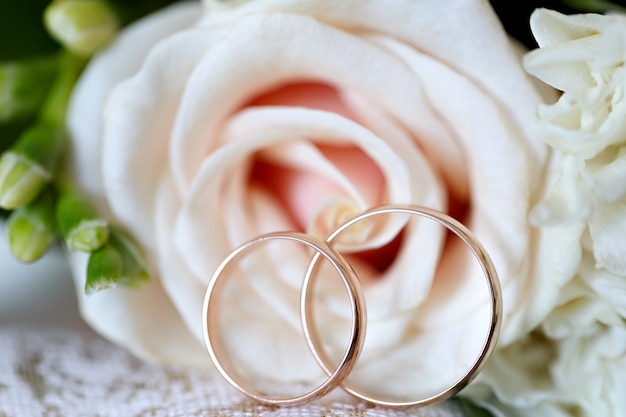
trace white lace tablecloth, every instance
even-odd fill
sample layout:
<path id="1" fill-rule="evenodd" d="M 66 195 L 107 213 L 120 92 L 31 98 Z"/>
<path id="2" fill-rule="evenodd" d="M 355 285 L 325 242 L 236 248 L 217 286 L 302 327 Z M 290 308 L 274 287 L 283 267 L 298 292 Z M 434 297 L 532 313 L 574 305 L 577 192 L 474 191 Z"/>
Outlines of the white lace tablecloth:
<path id="1" fill-rule="evenodd" d="M 22 266 L 13 261 L 0 243 L 0 417 L 74 417 L 78 416 L 109 417 L 204 417 L 335 417 L 456 417 L 464 416 L 455 400 L 409 412 L 372 407 L 354 400 L 339 389 L 321 400 L 301 407 L 274 409 L 256 404 L 223 381 L 219 375 L 201 370 L 166 367 L 140 361 L 123 349 L 108 342 L 89 329 L 79 318 L 72 285 L 67 269 L 59 256 L 51 256 L 32 266 Z"/>

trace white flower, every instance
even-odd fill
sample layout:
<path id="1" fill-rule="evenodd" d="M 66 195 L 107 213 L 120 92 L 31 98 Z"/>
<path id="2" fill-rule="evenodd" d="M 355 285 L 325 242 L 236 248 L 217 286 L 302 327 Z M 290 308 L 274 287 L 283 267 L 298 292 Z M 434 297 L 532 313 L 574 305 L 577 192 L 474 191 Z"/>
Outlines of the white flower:
<path id="1" fill-rule="evenodd" d="M 153 282 L 141 291 L 112 290 L 79 299 L 84 318 L 99 332 L 143 357 L 167 363 L 209 364 L 202 345 L 201 310 L 205 288 L 218 264 L 236 246 L 264 232 L 289 229 L 324 237 L 349 215 L 383 203 L 413 203 L 447 211 L 469 226 L 492 255 L 503 284 L 505 311 L 502 345 L 513 342 L 541 322 L 558 301 L 560 287 L 572 277 L 580 259 L 579 228 L 533 229 L 527 219 L 529 207 L 536 202 L 550 174 L 548 149 L 529 133 L 540 96 L 521 67 L 519 57 L 487 2 L 477 0 L 383 1 L 334 1 L 258 0 L 247 2 L 180 3 L 146 18 L 122 32 L 110 48 L 94 58 L 77 85 L 70 104 L 68 121 L 72 136 L 72 176 L 114 223 L 129 230 L 145 249 L 153 269 Z M 365 287 L 369 316 L 367 341 L 359 374 L 372 390 L 402 395 L 407 390 L 435 391 L 470 367 L 486 331 L 488 306 L 484 279 L 470 254 L 457 245 L 444 246 L 442 231 L 424 228 L 423 233 L 392 234 L 365 256 L 352 258 Z M 223 309 L 230 311 L 226 341 L 241 365 L 254 375 L 289 381 L 308 380 L 322 373 L 306 352 L 300 326 L 297 302 L 307 256 L 295 249 L 286 256 L 264 259 L 248 282 L 239 283 Z M 340 345 L 346 319 L 340 315 L 323 322 L 323 340 Z M 83 287 L 85 258 L 78 253 L 72 256 L 77 287 Z"/>
<path id="2" fill-rule="evenodd" d="M 535 416 L 558 417 L 575 415 L 589 417 L 600 415 L 610 417 L 622 417 L 626 415 L 626 397 L 622 394 L 626 377 L 626 327 L 624 323 L 626 315 L 626 280 L 603 270 L 597 271 L 591 254 L 586 254 L 583 258 L 579 275 L 564 287 L 557 308 L 547 317 L 542 326 L 527 337 L 501 350 L 488 365 L 488 369 L 485 373 L 486 382 L 493 386 L 497 399 L 491 405 L 498 416 Z M 507 381 L 498 385 L 497 381 Z"/>
<path id="3" fill-rule="evenodd" d="M 524 61 L 527 71 L 563 93 L 555 103 L 539 106 L 537 136 L 558 151 L 560 175 L 546 199 L 533 210 L 534 222 L 543 229 L 558 229 L 567 225 L 579 231 L 571 236 L 571 244 L 581 247 L 581 260 L 576 277 L 561 287 L 557 305 L 537 329 L 528 336 L 498 352 L 485 373 L 486 382 L 493 386 L 497 399 L 493 406 L 499 415 L 560 417 L 573 415 L 622 417 L 626 415 L 626 400 L 622 392 L 626 379 L 626 268 L 625 257 L 626 217 L 626 166 L 625 162 L 626 112 L 623 91 L 625 85 L 623 62 L 625 55 L 626 17 L 619 15 L 565 15 L 545 9 L 537 9 L 531 17 L 531 26 L 540 48 L 527 54 Z M 507 384 L 495 384 L 506 374 L 509 378 Z"/>
<path id="4" fill-rule="evenodd" d="M 527 54 L 524 61 L 527 71 L 563 93 L 556 103 L 539 107 L 537 135 L 548 144 L 563 153 L 561 176 L 545 202 L 537 207 L 533 213 L 535 222 L 539 224 L 569 223 L 578 222 L 587 223 L 593 242 L 593 250 L 598 268 L 605 268 L 618 275 L 626 275 L 626 203 L 626 98 L 623 93 L 626 86 L 626 68 L 623 63 L 626 56 L 626 16 L 587 14 L 567 16 L 550 10 L 539 9 L 531 16 L 531 26 L 540 48 Z"/>

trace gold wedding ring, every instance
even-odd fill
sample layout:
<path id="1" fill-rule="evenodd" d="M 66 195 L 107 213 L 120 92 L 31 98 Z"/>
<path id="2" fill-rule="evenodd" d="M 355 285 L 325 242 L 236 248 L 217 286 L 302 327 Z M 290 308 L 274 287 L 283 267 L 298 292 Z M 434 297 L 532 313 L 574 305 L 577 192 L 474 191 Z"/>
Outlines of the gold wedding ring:
<path id="1" fill-rule="evenodd" d="M 375 216 L 397 213 L 401 213 L 428 218 L 442 225 L 459 237 L 469 248 L 479 263 L 486 279 L 488 288 L 491 307 L 490 311 L 491 323 L 480 354 L 471 367 L 449 387 L 437 394 L 421 399 L 410 401 L 389 401 L 375 398 L 359 391 L 345 382 L 341 384 L 342 388 L 357 398 L 375 405 L 396 408 L 406 408 L 430 405 L 452 397 L 473 380 L 484 366 L 487 360 L 495 348 L 501 325 L 502 307 L 502 298 L 500 284 L 495 268 L 488 254 L 482 245 L 465 226 L 453 218 L 436 210 L 412 205 L 388 205 L 369 210 L 346 222 L 329 235 L 326 241 L 329 245 L 344 232 L 349 228 L 360 222 Z M 309 347 L 317 361 L 328 375 L 332 363 L 322 349 L 320 339 L 313 321 L 311 310 L 307 304 L 311 297 L 309 293 L 312 287 L 310 278 L 320 255 L 315 254 L 306 274 L 303 290 L 301 318 Z"/>
<path id="2" fill-rule="evenodd" d="M 238 247 L 227 256 L 217 269 L 212 278 L 205 294 L 203 309 L 203 330 L 206 347 L 213 362 L 223 377 L 233 386 L 246 395 L 265 405 L 276 406 L 294 406 L 303 404 L 322 397 L 333 390 L 343 382 L 352 369 L 362 348 L 365 337 L 366 325 L 366 315 L 365 304 L 361 288 L 352 268 L 343 258 L 340 254 L 323 241 L 315 239 L 307 235 L 298 233 L 286 232 L 282 233 L 273 233 L 262 235 Z M 352 318 L 352 324 L 349 344 L 337 368 L 333 371 L 327 368 L 328 378 L 322 383 L 310 391 L 302 395 L 289 398 L 273 398 L 261 392 L 253 386 L 234 368 L 224 345 L 219 327 L 220 296 L 226 282 L 224 278 L 229 276 L 223 273 L 231 262 L 250 251 L 253 247 L 271 240 L 284 240 L 302 244 L 316 251 L 316 255 L 325 257 L 339 275 L 347 290 L 351 306 Z M 311 282 L 310 276 L 307 282 Z"/>
<path id="3" fill-rule="evenodd" d="M 493 263 L 482 245 L 465 226 L 453 218 L 436 210 L 413 205 L 386 205 L 369 210 L 342 224 L 323 241 L 301 233 L 282 232 L 262 235 L 245 243 L 234 250 L 225 258 L 215 272 L 206 291 L 203 308 L 203 328 L 205 343 L 211 358 L 221 375 L 232 385 L 246 395 L 265 405 L 278 406 L 295 406 L 320 398 L 339 386 L 355 397 L 372 404 L 386 407 L 405 408 L 430 405 L 454 396 L 476 377 L 495 348 L 501 326 L 502 302 L 500 283 Z M 374 398 L 359 391 L 345 381 L 354 367 L 363 346 L 367 322 L 365 303 L 361 286 L 353 269 L 332 246 L 333 242 L 349 228 L 357 223 L 376 216 L 396 213 L 423 217 L 439 223 L 460 238 L 469 248 L 478 262 L 486 279 L 489 294 L 491 322 L 480 353 L 470 368 L 449 387 L 435 395 L 413 401 L 391 401 Z M 276 239 L 292 241 L 307 246 L 315 251 L 303 279 L 300 304 L 302 324 L 306 341 L 315 359 L 329 377 L 325 381 L 312 390 L 300 396 L 288 398 L 274 398 L 257 390 L 234 367 L 225 348 L 219 328 L 219 316 L 221 293 L 225 283 L 225 270 L 229 264 L 261 243 Z M 348 293 L 351 306 L 352 324 L 349 343 L 338 365 L 334 367 L 324 350 L 314 323 L 312 308 L 313 288 L 316 276 L 313 272 L 320 259 L 320 255 L 324 257 L 338 273 Z"/>

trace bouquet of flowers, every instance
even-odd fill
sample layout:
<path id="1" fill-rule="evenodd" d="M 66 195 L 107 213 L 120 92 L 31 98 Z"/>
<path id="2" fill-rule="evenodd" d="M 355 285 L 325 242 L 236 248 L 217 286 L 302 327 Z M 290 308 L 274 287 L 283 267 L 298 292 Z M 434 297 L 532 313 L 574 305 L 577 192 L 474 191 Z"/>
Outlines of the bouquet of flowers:
<path id="1" fill-rule="evenodd" d="M 476 0 L 187 0 L 55 0 L 40 4 L 41 33 L 31 32 L 32 48 L 10 41 L 0 66 L 0 205 L 10 252 L 23 263 L 35 263 L 53 247 L 61 246 L 72 271 L 82 318 L 99 334 L 148 362 L 214 369 L 203 342 L 203 299 L 214 272 L 233 249 L 259 235 L 290 229 L 322 240 L 355 215 L 384 204 L 416 205 L 440 211 L 466 225 L 485 247 L 498 271 L 504 304 L 500 340 L 479 375 L 459 393 L 470 416 L 626 417 L 626 68 L 626 13 L 618 4 L 584 1 L 559 8 L 537 5 L 529 19 L 506 15 L 507 5 Z M 350 381 L 374 393 L 403 398 L 417 394 L 431 395 L 470 366 L 484 338 L 489 297 L 471 256 L 438 229 L 390 227 L 381 233 L 359 228 L 338 246 L 356 269 L 368 307 L 367 339 Z M 325 373 L 306 352 L 297 304 L 307 253 L 267 251 L 224 293 L 222 339 L 249 380 L 294 385 L 313 382 Z M 328 312 L 320 320 L 318 331 L 330 350 L 341 348 L 349 316 L 336 304 L 343 287 L 320 283 Z"/>

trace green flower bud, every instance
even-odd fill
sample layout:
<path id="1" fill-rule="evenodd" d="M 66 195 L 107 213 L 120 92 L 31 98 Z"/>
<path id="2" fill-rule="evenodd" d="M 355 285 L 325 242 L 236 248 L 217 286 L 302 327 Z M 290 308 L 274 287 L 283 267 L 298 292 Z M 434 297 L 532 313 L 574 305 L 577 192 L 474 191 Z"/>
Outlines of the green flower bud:
<path id="1" fill-rule="evenodd" d="M 107 243 L 102 247 L 95 251 L 90 255 L 87 267 L 87 277 L 84 290 L 86 295 L 90 295 L 103 290 L 117 287 L 120 277 L 123 273 L 124 263 L 122 256 L 116 248 L 111 243 Z"/>
<path id="2" fill-rule="evenodd" d="M 56 220 L 62 236 L 69 248 L 80 251 L 87 252 L 92 252 L 103 246 L 109 237 L 109 226 L 107 221 L 102 218 L 86 197 L 70 187 L 65 187 L 61 189 L 58 199 L 56 209 Z"/>
<path id="3" fill-rule="evenodd" d="M 9 246 L 12 253 L 19 260 L 26 263 L 31 263 L 37 260 L 46 253 L 56 240 L 56 227 L 54 219 L 54 199 L 51 190 L 42 193 L 40 197 L 30 204 L 11 212 L 8 221 L 8 230 Z"/>
<path id="4" fill-rule="evenodd" d="M 54 80 L 58 64 L 57 56 L 53 55 L 20 61 L 0 63 L 0 123 L 5 123 L 34 116 L 39 110 Z"/>
<path id="5" fill-rule="evenodd" d="M 11 148 L 0 156 L 0 207 L 6 209 L 14 209 L 29 203 L 35 198 L 47 182 L 51 180 L 61 160 L 67 141 L 67 135 L 63 129 L 47 123 L 39 123 L 24 132 Z"/>
<path id="6" fill-rule="evenodd" d="M 5 152 L 0 158 L 0 207 L 4 209 L 9 210 L 24 206 L 34 200 L 49 180 L 51 175 L 38 164 L 14 152 Z"/>
<path id="7" fill-rule="evenodd" d="M 130 288 L 138 288 L 149 281 L 149 276 L 146 266 L 146 262 L 138 246 L 127 236 L 113 228 L 110 237 L 106 244 L 101 248 L 93 252 L 90 256 L 87 269 L 87 277 L 85 287 L 85 293 L 89 295 L 102 290 L 116 287 L 119 285 Z"/>
<path id="8" fill-rule="evenodd" d="M 82 56 L 89 56 L 112 40 L 117 32 L 120 25 L 117 16 L 106 1 L 100 0 L 53 0 L 44 12 L 44 23 L 51 36 L 57 40 L 70 51 Z"/>
<path id="9" fill-rule="evenodd" d="M 111 243 L 117 248 L 123 259 L 124 263 L 123 271 L 119 281 L 121 285 L 130 288 L 138 288 L 149 281 L 150 277 L 147 271 L 147 262 L 140 248 L 130 237 L 113 228 L 111 235 Z"/>

